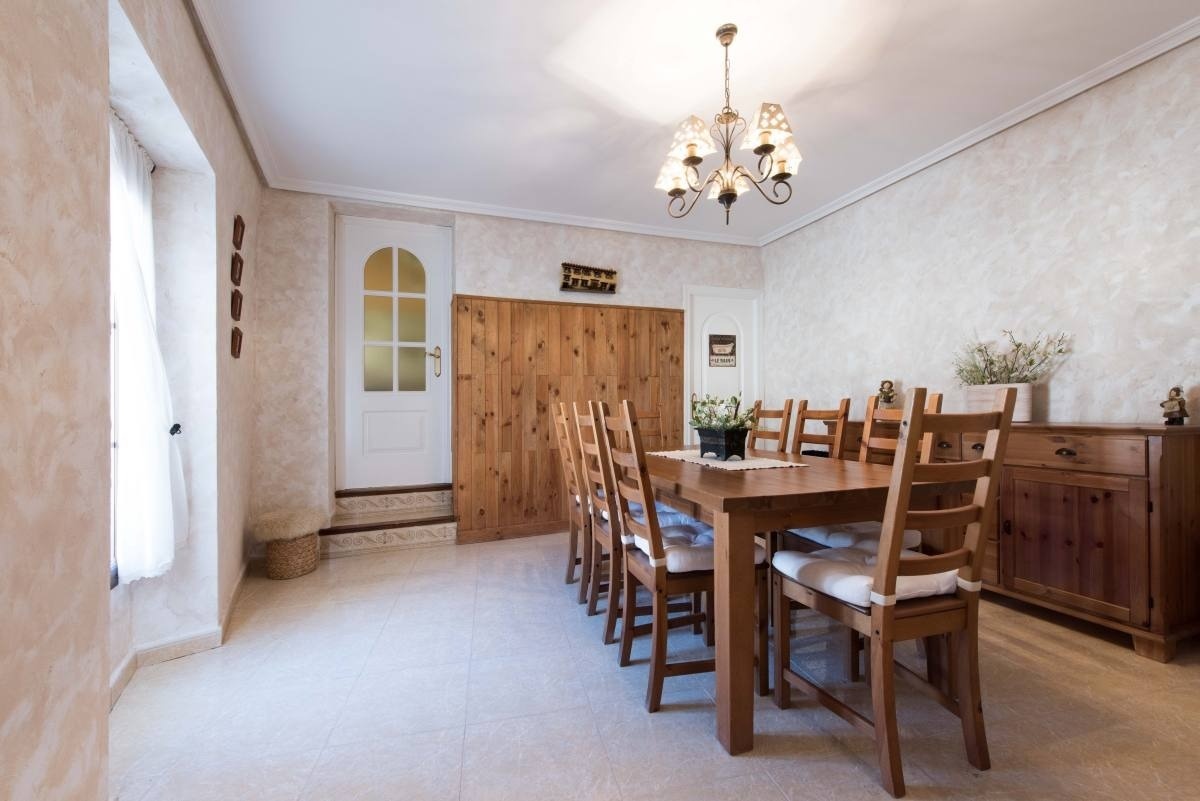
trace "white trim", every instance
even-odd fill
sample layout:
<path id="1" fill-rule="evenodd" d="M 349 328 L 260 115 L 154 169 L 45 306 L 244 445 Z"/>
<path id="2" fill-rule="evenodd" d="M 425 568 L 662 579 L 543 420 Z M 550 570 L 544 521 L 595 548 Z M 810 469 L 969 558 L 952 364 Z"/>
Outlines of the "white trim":
<path id="1" fill-rule="evenodd" d="M 667 559 L 666 557 L 659 559 L 657 559 L 651 556 L 647 555 L 648 561 L 652 567 L 666 567 L 667 563 Z"/>
<path id="2" fill-rule="evenodd" d="M 183 637 L 166 638 L 137 649 L 136 662 L 138 668 L 171 660 L 220 647 L 222 643 L 222 633 L 218 626 Z"/>
<path id="3" fill-rule="evenodd" d="M 977 581 L 968 581 L 960 576 L 956 576 L 957 587 L 969 592 L 981 592 L 983 584 L 981 580 Z"/>
<path id="4" fill-rule="evenodd" d="M 210 8 L 210 0 L 193 0 L 192 6 L 204 30 L 222 79 L 228 89 L 238 116 L 253 149 L 252 160 L 256 158 L 269 186 L 274 186 L 274 178 L 277 173 L 276 164 L 269 137 L 258 127 L 255 117 L 246 112 L 257 107 L 248 100 L 248 95 L 243 92 L 232 71 L 226 68 L 232 61 L 223 43 L 228 40 L 222 24 L 223 15 Z"/>
<path id="5" fill-rule="evenodd" d="M 1027 102 L 924 155 L 806 214 L 794 222 L 775 229 L 758 240 L 759 246 L 764 246 L 813 223 L 1012 127 L 1200 36 L 1200 16 L 1195 18 Z"/>
<path id="6" fill-rule="evenodd" d="M 870 600 L 871 604 L 882 606 L 894 606 L 897 601 L 896 595 L 882 595 L 873 591 L 870 594 Z"/>
<path id="7" fill-rule="evenodd" d="M 120 664 L 110 675 L 109 685 L 110 691 L 110 711 L 115 706 L 121 695 L 136 671 L 137 663 L 137 654 L 136 650 L 130 650 Z"/>
<path id="8" fill-rule="evenodd" d="M 269 185 L 273 188 L 322 195 L 329 197 L 373 202 L 461 213 L 622 232 L 633 234 L 755 247 L 761 244 L 760 239 L 750 236 L 736 236 L 625 222 L 609 219 L 588 217 L 429 196 L 414 195 L 370 188 L 292 178 L 275 178 L 268 174 Z"/>
<path id="9" fill-rule="evenodd" d="M 227 608 L 222 618 L 220 626 L 221 636 L 222 645 L 228 633 L 231 617 L 243 590 L 245 578 L 247 574 L 249 563 L 249 559 L 244 557 L 241 569 Z"/>

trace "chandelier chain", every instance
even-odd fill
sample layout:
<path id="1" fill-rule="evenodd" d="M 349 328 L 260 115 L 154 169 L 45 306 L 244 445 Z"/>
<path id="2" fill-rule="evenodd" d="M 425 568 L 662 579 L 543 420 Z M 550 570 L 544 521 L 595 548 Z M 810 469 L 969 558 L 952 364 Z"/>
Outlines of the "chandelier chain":
<path id="1" fill-rule="evenodd" d="M 723 111 L 731 111 L 730 69 L 729 47 L 727 44 L 723 46 L 724 52 L 724 81 L 725 103 Z"/>

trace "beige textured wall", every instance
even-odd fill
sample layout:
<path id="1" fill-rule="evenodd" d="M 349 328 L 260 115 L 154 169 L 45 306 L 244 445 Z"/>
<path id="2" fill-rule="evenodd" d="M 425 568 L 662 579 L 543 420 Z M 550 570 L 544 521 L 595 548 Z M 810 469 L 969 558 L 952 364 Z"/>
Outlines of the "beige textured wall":
<path id="1" fill-rule="evenodd" d="M 684 284 L 756 288 L 762 287 L 762 271 L 758 248 L 700 242 L 552 224 L 473 215 L 455 215 L 455 289 L 457 293 L 544 300 L 607 303 L 682 309 Z M 563 294 L 559 289 L 562 261 L 619 270 L 617 295 L 599 296 L 582 293 Z"/>
<path id="2" fill-rule="evenodd" d="M 976 333 L 988 339 L 1008 327 L 1026 333 L 1059 328 L 1075 334 L 1075 352 L 1048 383 L 1050 421 L 1160 421 L 1158 403 L 1172 384 L 1185 383 L 1200 414 L 1200 42 L 1192 42 L 764 248 L 766 295 L 765 355 L 768 397 L 809 397 L 824 403 L 849 393 L 857 416 L 882 378 L 951 391 L 947 406 L 959 402 L 951 366 L 952 354 Z"/>
<path id="3" fill-rule="evenodd" d="M 216 186 L 217 332 L 216 391 L 218 431 L 217 448 L 218 533 L 219 618 L 224 619 L 245 563 L 244 534 L 248 518 L 252 460 L 250 453 L 254 436 L 253 383 L 257 341 L 257 327 L 254 312 L 259 272 L 253 256 L 258 235 L 258 210 L 261 185 L 181 0 L 119 0 L 213 170 Z M 230 290 L 229 263 L 233 251 L 231 240 L 233 215 L 241 214 L 247 225 L 242 251 L 246 260 L 242 289 L 246 297 L 241 325 L 245 335 L 241 360 L 233 360 L 229 354 L 230 319 L 228 314 Z"/>
<path id="4" fill-rule="evenodd" d="M 259 288 L 255 301 L 259 329 L 252 511 L 256 514 L 282 505 L 307 504 L 331 507 L 333 427 L 330 402 L 331 285 L 333 269 L 331 224 L 335 212 L 448 225 L 454 228 L 454 291 L 466 294 L 681 308 L 684 283 L 760 288 L 763 274 L 757 249 L 497 218 L 351 203 L 314 195 L 267 189 L 263 195 L 257 256 Z M 620 285 L 616 296 L 564 295 L 557 290 L 562 260 L 618 268 Z"/>
<path id="5" fill-rule="evenodd" d="M 106 3 L 102 0 L 66 0 L 52 4 L 27 0 L 7 0 L 0 8 L 0 221 L 0 454 L 0 678 L 0 797 L 9 801 L 97 801 L 106 797 L 109 451 L 108 374 L 108 189 Z"/>
<path id="6" fill-rule="evenodd" d="M 332 208 L 326 197 L 267 189 L 262 196 L 258 245 L 254 260 L 258 268 L 254 315 L 258 323 L 256 373 L 254 461 L 252 494 L 254 514 L 285 506 L 315 506 L 326 510 L 331 502 L 330 414 L 331 231 Z"/>

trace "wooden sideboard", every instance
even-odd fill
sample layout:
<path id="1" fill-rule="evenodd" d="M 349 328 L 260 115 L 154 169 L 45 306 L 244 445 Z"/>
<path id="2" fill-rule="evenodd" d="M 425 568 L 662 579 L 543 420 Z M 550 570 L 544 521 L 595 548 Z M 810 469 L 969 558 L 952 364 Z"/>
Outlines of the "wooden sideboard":
<path id="1" fill-rule="evenodd" d="M 1200 426 L 1103 425 L 1101 424 L 1014 424 L 1005 461 L 996 524 L 988 533 L 983 580 L 988 590 L 1128 633 L 1138 654 L 1164 662 L 1173 658 L 1177 641 L 1200 632 Z M 982 441 L 968 437 L 934 437 L 934 459 L 955 462 L 982 448 Z M 938 551 L 955 547 L 961 531 L 927 532 L 926 546 Z M 861 437 L 861 422 L 848 422 L 845 454 L 855 457 Z"/>

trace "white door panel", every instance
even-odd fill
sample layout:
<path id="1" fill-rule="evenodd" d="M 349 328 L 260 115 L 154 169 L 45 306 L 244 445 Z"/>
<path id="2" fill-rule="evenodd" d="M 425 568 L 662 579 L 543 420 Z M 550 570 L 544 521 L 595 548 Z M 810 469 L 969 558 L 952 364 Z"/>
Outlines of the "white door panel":
<path id="1" fill-rule="evenodd" d="M 336 229 L 339 279 L 339 423 L 336 474 L 339 489 L 449 482 L 450 473 L 449 419 L 450 415 L 450 371 L 449 312 L 452 266 L 451 231 L 447 228 L 391 221 L 339 216 Z"/>

